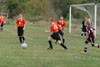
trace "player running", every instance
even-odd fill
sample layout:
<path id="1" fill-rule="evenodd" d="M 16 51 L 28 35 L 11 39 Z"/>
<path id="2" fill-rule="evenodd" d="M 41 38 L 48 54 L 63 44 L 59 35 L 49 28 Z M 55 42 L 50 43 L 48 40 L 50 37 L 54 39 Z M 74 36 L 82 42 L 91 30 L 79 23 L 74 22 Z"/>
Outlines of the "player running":
<path id="1" fill-rule="evenodd" d="M 91 28 L 91 23 L 89 18 L 86 23 L 86 29 L 87 33 L 86 37 L 87 35 L 87 40 L 85 42 L 84 51 L 80 53 L 83 54 L 87 54 L 87 44 L 90 42 L 93 48 L 94 47 L 100 48 L 100 45 L 96 44 L 95 43 L 94 38 L 95 40 L 94 31 L 95 30 L 92 26 Z"/>
<path id="2" fill-rule="evenodd" d="M 51 27 L 50 31 L 45 30 L 47 31 L 45 32 L 53 32 L 53 34 L 48 37 L 48 41 L 50 46 L 48 49 L 53 49 L 52 43 L 51 40 L 52 39 L 56 40 L 58 44 L 60 44 L 66 51 L 67 47 L 61 42 L 60 37 L 58 31 L 58 27 L 57 23 L 55 23 L 53 22 L 53 18 L 50 18 L 49 21 L 51 25 Z"/>
<path id="3" fill-rule="evenodd" d="M 60 20 L 57 21 L 57 25 L 58 24 L 60 28 L 59 29 L 59 34 L 61 35 L 63 43 L 65 42 L 64 35 L 64 29 L 66 25 L 65 21 L 63 20 L 63 16 L 60 16 Z"/>
<path id="4" fill-rule="evenodd" d="M 5 18 L 4 16 L 0 14 L 0 21 L 1 19 L 0 26 L 1 26 L 0 29 L 2 33 L 3 29 Z"/>
<path id="5" fill-rule="evenodd" d="M 83 19 L 81 27 L 82 31 L 81 36 L 86 36 L 86 28 L 87 16 L 86 16 L 84 20 Z"/>
<path id="6" fill-rule="evenodd" d="M 20 43 L 25 43 L 24 32 L 26 24 L 26 20 L 22 17 L 22 14 L 19 14 L 19 18 L 18 16 L 16 23 L 17 26 L 17 30 L 19 38 Z"/>

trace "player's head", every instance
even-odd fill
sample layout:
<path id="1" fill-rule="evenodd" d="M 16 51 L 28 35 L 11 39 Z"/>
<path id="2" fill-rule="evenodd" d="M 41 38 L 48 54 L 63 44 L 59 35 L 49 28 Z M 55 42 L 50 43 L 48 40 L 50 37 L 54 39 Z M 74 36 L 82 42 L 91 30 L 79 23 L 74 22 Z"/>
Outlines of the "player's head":
<path id="1" fill-rule="evenodd" d="M 89 17 L 85 16 L 85 20 L 89 19 L 87 18 Z"/>
<path id="2" fill-rule="evenodd" d="M 89 19 L 87 19 L 87 23 L 85 24 L 90 25 L 91 25 L 91 20 Z"/>
<path id="3" fill-rule="evenodd" d="M 63 16 L 60 16 L 60 20 L 63 20 Z"/>
<path id="4" fill-rule="evenodd" d="M 22 14 L 20 12 L 19 15 L 20 19 L 22 16 Z"/>
<path id="5" fill-rule="evenodd" d="M 49 20 L 50 24 L 54 22 L 54 19 L 53 18 L 49 18 Z"/>

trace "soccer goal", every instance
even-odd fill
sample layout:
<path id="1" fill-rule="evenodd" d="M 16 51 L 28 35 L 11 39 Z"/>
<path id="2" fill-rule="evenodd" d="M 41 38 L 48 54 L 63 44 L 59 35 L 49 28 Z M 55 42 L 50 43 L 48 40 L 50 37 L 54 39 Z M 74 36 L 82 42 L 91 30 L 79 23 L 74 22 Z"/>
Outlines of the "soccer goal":
<path id="1" fill-rule="evenodd" d="M 98 3 L 99 4 L 92 3 L 88 3 L 90 4 L 82 4 L 70 5 L 69 12 L 69 33 L 72 33 L 73 31 L 73 29 L 81 32 L 80 26 L 82 21 L 83 20 L 85 16 L 89 16 L 87 17 L 90 18 L 92 23 L 92 25 L 95 29 L 95 33 L 94 31 L 96 37 L 97 32 L 98 32 L 99 35 L 100 33 L 100 32 L 99 32 L 96 30 L 100 30 L 99 26 L 100 28 L 100 16 L 99 18 L 100 14 L 100 4 Z M 78 29 L 79 29 L 80 30 L 78 30 Z"/>

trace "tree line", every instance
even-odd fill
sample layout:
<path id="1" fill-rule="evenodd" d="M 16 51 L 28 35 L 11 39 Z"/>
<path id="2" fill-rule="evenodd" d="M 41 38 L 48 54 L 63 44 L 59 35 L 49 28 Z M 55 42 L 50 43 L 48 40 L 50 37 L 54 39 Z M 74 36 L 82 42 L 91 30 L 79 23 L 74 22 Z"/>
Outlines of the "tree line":
<path id="1" fill-rule="evenodd" d="M 63 16 L 65 17 L 63 18 L 67 18 L 69 15 L 69 6 L 72 4 L 79 4 L 83 3 L 81 4 L 86 3 L 99 3 L 100 1 L 100 0 L 0 0 L 0 2 L 8 2 L 5 4 L 1 4 L 2 8 L 0 8 L 1 11 L 4 12 L 8 13 L 10 19 L 11 17 L 12 19 L 18 15 L 18 13 L 22 13 L 23 14 L 27 17 L 31 17 L 29 18 L 33 17 L 33 18 L 37 16 L 48 17 L 53 17 L 51 16 L 56 17 L 58 17 L 62 15 Z"/>

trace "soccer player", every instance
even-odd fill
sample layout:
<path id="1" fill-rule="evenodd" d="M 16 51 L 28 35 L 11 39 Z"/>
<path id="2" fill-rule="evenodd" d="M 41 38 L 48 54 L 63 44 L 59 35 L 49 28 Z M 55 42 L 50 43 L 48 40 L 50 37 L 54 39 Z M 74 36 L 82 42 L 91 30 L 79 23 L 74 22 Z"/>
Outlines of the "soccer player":
<path id="1" fill-rule="evenodd" d="M 5 18 L 4 16 L 0 14 L 0 15 L 1 24 L 0 22 L 1 29 L 0 29 L 2 33 L 3 29 Z"/>
<path id="2" fill-rule="evenodd" d="M 60 16 L 60 20 L 57 21 L 57 25 L 58 24 L 60 28 L 59 29 L 59 34 L 61 35 L 63 43 L 65 42 L 64 35 L 64 29 L 66 25 L 65 21 L 63 20 L 63 16 Z"/>
<path id="3" fill-rule="evenodd" d="M 53 34 L 48 37 L 48 42 L 50 46 L 48 49 L 53 49 L 52 43 L 51 40 L 52 39 L 56 40 L 58 44 L 60 44 L 66 51 L 67 47 L 61 42 L 60 37 L 58 32 L 58 30 L 59 32 L 57 23 L 55 23 L 53 22 L 53 18 L 50 18 L 49 21 L 51 25 L 51 27 L 50 31 L 45 30 L 47 31 L 45 32 L 53 32 Z"/>
<path id="4" fill-rule="evenodd" d="M 82 22 L 81 28 L 82 30 L 81 36 L 86 36 L 86 28 L 87 16 L 85 16 L 85 18 Z"/>
<path id="5" fill-rule="evenodd" d="M 100 48 L 100 45 L 99 44 L 95 44 L 94 38 L 95 40 L 94 31 L 95 30 L 92 26 L 91 28 L 91 22 L 89 18 L 86 23 L 86 30 L 87 32 L 86 37 L 87 35 L 87 40 L 85 42 L 84 51 L 80 53 L 83 54 L 87 54 L 87 44 L 90 42 L 93 48 L 94 47 Z"/>
<path id="6" fill-rule="evenodd" d="M 17 26 L 17 30 L 19 38 L 20 43 L 25 43 L 24 32 L 26 24 L 26 20 L 23 18 L 21 13 L 20 13 L 18 18 L 17 19 L 16 24 Z"/>

